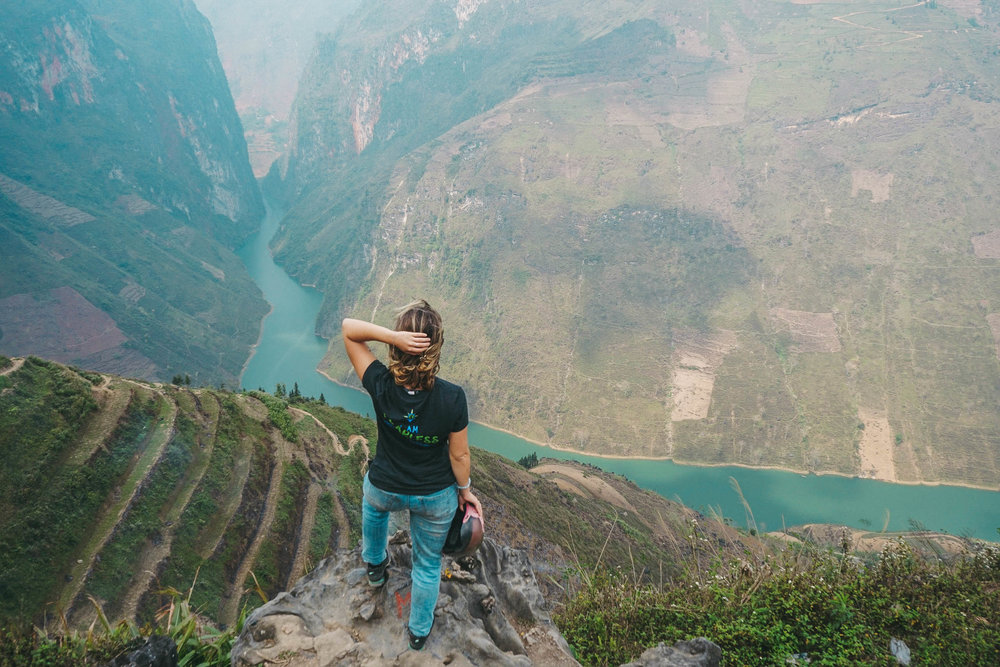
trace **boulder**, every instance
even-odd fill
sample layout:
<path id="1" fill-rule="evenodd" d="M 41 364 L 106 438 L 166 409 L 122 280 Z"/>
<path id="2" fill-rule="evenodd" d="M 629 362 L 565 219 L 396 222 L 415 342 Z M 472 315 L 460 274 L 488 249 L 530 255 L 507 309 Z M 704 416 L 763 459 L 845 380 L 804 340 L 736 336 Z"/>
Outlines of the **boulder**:
<path id="1" fill-rule="evenodd" d="M 721 660 L 721 648 L 717 645 L 705 638 L 697 638 L 691 640 L 681 641 L 671 648 L 662 643 L 645 651 L 638 660 L 628 663 L 621 667 L 719 667 Z"/>
<path id="2" fill-rule="evenodd" d="M 106 665 L 106 667 L 176 667 L 178 663 L 178 657 L 176 643 L 171 637 L 160 635 L 153 635 L 147 639 L 143 645 L 125 655 L 117 657 Z"/>
<path id="3" fill-rule="evenodd" d="M 445 556 L 434 627 L 422 652 L 408 648 L 406 627 L 409 611 L 411 554 L 407 532 L 400 531 L 389 541 L 390 566 L 386 584 L 377 590 L 369 587 L 359 548 L 339 551 L 325 560 L 287 592 L 282 593 L 250 615 L 230 654 L 232 667 L 245 667 L 279 663 L 287 667 L 326 667 L 330 665 L 495 665 L 499 666 L 578 665 L 552 621 L 525 552 L 500 545 L 487 538 L 473 556 L 455 561 Z"/>

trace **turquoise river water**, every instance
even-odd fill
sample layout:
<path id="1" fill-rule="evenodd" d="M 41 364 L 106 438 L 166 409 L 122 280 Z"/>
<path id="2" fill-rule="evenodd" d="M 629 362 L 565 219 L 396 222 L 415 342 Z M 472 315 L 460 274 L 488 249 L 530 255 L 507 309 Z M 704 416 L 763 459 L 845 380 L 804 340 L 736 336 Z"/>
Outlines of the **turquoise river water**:
<path id="1" fill-rule="evenodd" d="M 1000 524 L 1000 492 L 952 486 L 904 485 L 832 475 L 804 475 L 781 471 L 730 466 L 716 467 L 681 465 L 672 462 L 599 458 L 560 452 L 478 424 L 470 425 L 470 444 L 515 459 L 529 454 L 582 461 L 622 475 L 643 487 L 702 511 L 713 510 L 745 527 L 748 518 L 730 479 L 736 480 L 752 511 L 759 530 L 773 530 L 804 523 L 843 523 L 859 528 L 881 529 L 887 511 L 890 531 L 909 530 L 915 521 L 926 528 L 998 541 Z M 318 291 L 295 283 L 272 259 L 267 245 L 280 221 L 274 213 L 238 253 L 274 309 L 263 323 L 261 339 L 241 378 L 243 388 L 274 390 L 276 383 L 285 383 L 290 390 L 296 381 L 303 395 L 318 397 L 322 393 L 329 404 L 371 416 L 371 405 L 365 393 L 330 381 L 315 369 L 326 351 L 328 341 L 313 334 L 322 296 Z"/>

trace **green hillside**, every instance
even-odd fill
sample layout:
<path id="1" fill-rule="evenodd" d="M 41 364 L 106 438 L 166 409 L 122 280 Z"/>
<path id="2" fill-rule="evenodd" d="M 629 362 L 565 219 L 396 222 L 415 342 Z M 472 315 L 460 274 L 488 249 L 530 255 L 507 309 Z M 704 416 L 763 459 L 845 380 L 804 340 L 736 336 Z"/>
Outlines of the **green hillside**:
<path id="1" fill-rule="evenodd" d="M 0 619 L 56 619 L 64 612 L 73 627 L 85 627 L 94 617 L 93 597 L 110 619 L 150 620 L 167 598 L 157 592 L 192 588 L 192 606 L 209 619 L 231 626 L 243 608 L 261 604 L 256 589 L 269 598 L 286 589 L 336 547 L 352 547 L 360 537 L 361 468 L 376 433 L 373 422 L 308 398 L 147 383 L 83 371 L 33 357 L 12 360 L 4 357 L 0 378 L 0 454 L 9 464 L 0 475 Z M 577 562 L 635 566 L 670 577 L 682 568 L 681 537 L 695 513 L 613 476 L 564 464 L 538 475 L 498 456 L 479 450 L 473 452 L 477 489 L 491 516 L 490 533 L 495 539 L 532 552 L 544 583 L 557 595 L 569 567 Z M 718 549 L 738 551 L 742 539 L 733 529 L 705 518 L 701 530 L 713 540 L 713 552 L 701 555 L 708 561 Z"/>
<path id="2" fill-rule="evenodd" d="M 180 643 L 181 658 L 226 665 L 242 612 L 283 591 L 337 547 L 353 547 L 359 539 L 361 466 L 376 430 L 369 420 L 286 391 L 241 393 L 142 382 L 88 372 L 36 358 L 0 358 L 0 455 L 7 464 L 0 473 L 0 663 L 98 666 L 134 644 L 133 637 L 154 632 L 170 634 Z M 921 664 L 993 664 L 997 656 L 997 588 L 1000 577 L 1000 549 L 978 541 L 924 532 L 900 535 L 854 531 L 834 526 L 806 526 L 764 536 L 747 535 L 590 466 L 549 459 L 514 462 L 476 449 L 473 458 L 477 494 L 484 503 L 489 536 L 498 543 L 525 550 L 559 627 L 585 665 L 622 664 L 655 644 L 706 635 L 722 646 L 725 664 L 774 664 L 795 653 L 823 663 L 881 664 L 890 659 L 889 638 L 905 641 Z M 170 625 L 155 612 L 170 603 L 176 610 Z M 225 628 L 210 631 L 205 619 Z"/>
<path id="3" fill-rule="evenodd" d="M 992 398 L 1000 381 L 999 230 L 991 203 L 997 198 L 1000 17 L 987 3 L 937 2 L 887 6 L 872 2 L 672 3 L 542 3 L 507 12 L 500 3 L 482 3 L 462 14 L 413 0 L 405 13 L 362 9 L 317 50 L 296 102 L 298 145 L 292 149 L 284 188 L 294 201 L 274 248 L 294 276 L 325 291 L 320 331 L 333 338 L 345 313 L 391 321 L 385 305 L 432 296 L 451 326 L 448 366 L 470 388 L 475 418 L 554 446 L 594 453 L 843 473 L 896 481 L 939 481 L 996 488 L 1000 473 L 1000 423 Z M 350 369 L 336 354 L 328 360 L 331 376 L 349 381 Z"/>

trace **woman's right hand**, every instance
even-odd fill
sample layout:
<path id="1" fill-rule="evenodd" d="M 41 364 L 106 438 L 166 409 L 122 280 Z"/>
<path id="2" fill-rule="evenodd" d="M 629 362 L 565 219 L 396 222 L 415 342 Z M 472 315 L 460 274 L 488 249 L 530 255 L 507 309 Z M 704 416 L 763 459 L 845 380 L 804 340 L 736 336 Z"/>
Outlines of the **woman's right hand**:
<path id="1" fill-rule="evenodd" d="M 471 488 L 467 489 L 462 489 L 458 491 L 460 507 L 464 508 L 467 503 L 471 503 L 481 518 L 483 518 L 483 511 L 482 506 L 479 500 L 471 490 Z"/>
<path id="2" fill-rule="evenodd" d="M 418 356 L 422 354 L 429 348 L 431 344 L 430 337 L 424 332 L 394 331 L 392 344 L 397 348 L 409 355 Z"/>

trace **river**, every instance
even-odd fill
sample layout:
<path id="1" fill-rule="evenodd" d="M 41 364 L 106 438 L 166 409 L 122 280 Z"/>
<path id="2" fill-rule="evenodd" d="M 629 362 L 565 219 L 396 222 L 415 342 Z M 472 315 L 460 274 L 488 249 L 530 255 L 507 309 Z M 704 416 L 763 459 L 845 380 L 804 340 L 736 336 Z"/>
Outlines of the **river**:
<path id="1" fill-rule="evenodd" d="M 761 532 L 804 523 L 839 523 L 863 529 L 880 530 L 888 513 L 888 531 L 902 531 L 918 525 L 934 530 L 997 541 L 1000 524 L 1000 492 L 952 486 L 906 485 L 832 475 L 803 475 L 782 471 L 731 466 L 714 467 L 681 465 L 668 461 L 610 459 L 563 453 L 475 423 L 470 426 L 470 444 L 516 460 L 529 454 L 581 461 L 624 476 L 640 486 L 704 512 L 714 511 L 733 520 L 736 525 L 749 527 L 749 517 L 731 480 L 736 480 Z M 258 232 L 238 253 L 274 310 L 263 323 L 260 341 L 241 378 L 243 388 L 274 391 L 276 383 L 284 383 L 290 391 L 296 382 L 304 395 L 318 397 L 322 394 L 328 403 L 371 416 L 371 405 L 365 393 L 330 381 L 315 370 L 327 349 L 327 341 L 313 333 L 323 294 L 298 284 L 273 262 L 267 243 L 279 225 L 279 215 L 271 212 Z"/>

